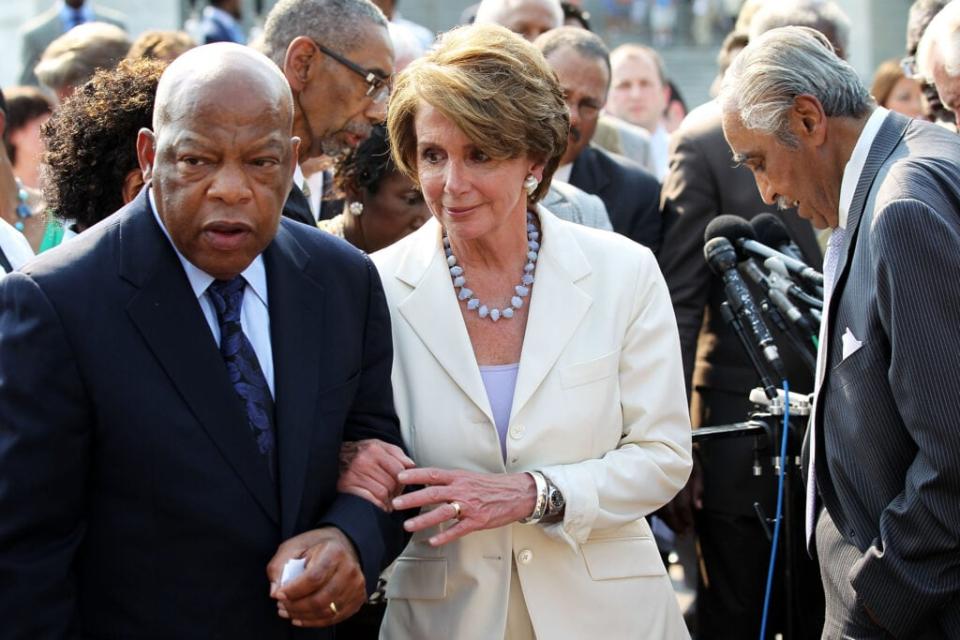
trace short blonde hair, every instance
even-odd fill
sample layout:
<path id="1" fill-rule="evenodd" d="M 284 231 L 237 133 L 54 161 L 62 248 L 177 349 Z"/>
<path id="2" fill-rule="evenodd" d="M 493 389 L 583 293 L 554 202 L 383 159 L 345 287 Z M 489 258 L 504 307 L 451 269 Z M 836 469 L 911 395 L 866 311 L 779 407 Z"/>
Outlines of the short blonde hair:
<path id="1" fill-rule="evenodd" d="M 525 155 L 545 165 L 542 182 L 528 200 L 535 203 L 547 192 L 553 174 L 565 150 L 569 128 L 569 116 L 556 75 L 538 49 L 521 37 L 498 25 L 474 25 L 448 31 L 427 55 L 413 62 L 398 76 L 389 107 L 387 122 L 392 153 L 398 169 L 417 183 L 417 141 L 414 121 L 421 101 L 428 103 L 452 121 L 475 144 L 492 159 L 505 159 Z"/>
<path id="2" fill-rule="evenodd" d="M 113 69 L 126 55 L 132 44 L 125 31 L 114 25 L 101 22 L 90 22 L 75 27 L 52 42 L 44 52 L 34 72 L 42 84 L 57 91 L 69 86 L 79 86 L 89 80 L 98 69 Z"/>
<path id="3" fill-rule="evenodd" d="M 163 30 L 151 30 L 143 33 L 134 41 L 127 54 L 127 59 L 150 59 L 171 62 L 185 52 L 197 46 L 197 44 L 189 34 L 183 31 Z"/>

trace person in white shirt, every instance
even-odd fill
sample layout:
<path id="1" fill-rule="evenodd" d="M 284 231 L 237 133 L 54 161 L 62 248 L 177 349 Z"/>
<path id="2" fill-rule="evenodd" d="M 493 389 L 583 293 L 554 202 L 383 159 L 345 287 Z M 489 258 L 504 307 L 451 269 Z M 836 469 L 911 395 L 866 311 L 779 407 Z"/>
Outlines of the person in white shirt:
<path id="1" fill-rule="evenodd" d="M 670 95 L 670 90 L 666 77 L 662 59 L 656 51 L 646 46 L 635 44 L 625 44 L 613 50 L 610 55 L 611 67 L 611 86 L 606 109 L 611 114 L 647 130 L 651 136 L 651 152 L 656 177 L 661 180 L 667 173 L 669 136 L 664 118 Z"/>

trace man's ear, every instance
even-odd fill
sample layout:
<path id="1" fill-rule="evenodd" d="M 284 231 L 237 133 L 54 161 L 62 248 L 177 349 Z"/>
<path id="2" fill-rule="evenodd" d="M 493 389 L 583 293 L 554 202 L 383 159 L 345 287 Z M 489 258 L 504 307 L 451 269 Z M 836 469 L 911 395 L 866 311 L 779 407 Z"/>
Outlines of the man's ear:
<path id="1" fill-rule="evenodd" d="M 129 171 L 124 178 L 122 188 L 122 197 L 124 205 L 132 201 L 138 194 L 145 184 L 142 172 L 140 168 L 136 168 Z"/>
<path id="2" fill-rule="evenodd" d="M 825 141 L 827 118 L 821 104 L 817 98 L 807 94 L 803 94 L 794 98 L 794 105 L 792 109 L 792 118 L 795 128 L 795 134 L 814 143 L 817 147 Z"/>
<path id="3" fill-rule="evenodd" d="M 154 134 L 149 128 L 142 128 L 138 133 L 136 146 L 139 165 L 142 173 L 142 178 L 145 182 L 149 182 L 152 178 L 153 169 L 155 165 L 156 147 L 156 139 Z"/>
<path id="4" fill-rule="evenodd" d="M 4 111 L 0 109 L 0 139 L 4 138 L 6 131 L 6 115 Z"/>
<path id="5" fill-rule="evenodd" d="M 309 80 L 311 66 L 319 62 L 317 48 L 313 41 L 305 36 L 298 36 L 292 40 L 287 49 L 283 66 L 283 72 L 294 94 L 297 94 L 304 90 Z"/>

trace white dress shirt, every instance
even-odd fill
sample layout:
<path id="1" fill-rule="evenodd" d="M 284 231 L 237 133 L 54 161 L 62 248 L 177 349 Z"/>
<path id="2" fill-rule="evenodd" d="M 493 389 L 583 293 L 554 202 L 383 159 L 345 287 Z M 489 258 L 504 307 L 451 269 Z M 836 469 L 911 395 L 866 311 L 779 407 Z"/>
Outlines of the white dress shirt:
<path id="1" fill-rule="evenodd" d="M 304 175 L 299 163 L 295 166 L 294 181 L 295 185 L 302 190 L 305 183 L 309 186 L 309 195 L 306 196 L 309 203 L 310 209 L 315 221 L 319 221 L 321 198 L 322 200 L 324 185 L 324 171 L 318 171 L 308 177 Z"/>
<path id="2" fill-rule="evenodd" d="M 262 255 L 258 255 L 250 265 L 241 274 L 246 281 L 241 309 L 241 328 L 252 345 L 271 393 L 275 398 L 272 346 L 270 338 L 270 322 L 265 268 Z M 148 193 L 153 214 L 162 231 L 170 242 L 183 268 L 209 327 L 215 342 L 219 348 L 220 340 L 220 329 L 215 308 L 206 289 L 214 282 L 215 278 L 197 267 L 181 254 L 172 240 L 157 212 L 151 188 Z"/>
<path id="3" fill-rule="evenodd" d="M 35 255 L 24 235 L 11 225 L 4 220 L 0 218 L 0 249 L 7 258 L 13 269 L 17 269 L 23 264 Z M 2 266 L 0 266 L 0 279 L 6 273 Z"/>
<path id="4" fill-rule="evenodd" d="M 669 166 L 669 135 L 662 121 L 655 130 L 651 133 L 650 142 L 650 148 L 651 160 L 656 178 L 662 182 L 668 172 Z"/>

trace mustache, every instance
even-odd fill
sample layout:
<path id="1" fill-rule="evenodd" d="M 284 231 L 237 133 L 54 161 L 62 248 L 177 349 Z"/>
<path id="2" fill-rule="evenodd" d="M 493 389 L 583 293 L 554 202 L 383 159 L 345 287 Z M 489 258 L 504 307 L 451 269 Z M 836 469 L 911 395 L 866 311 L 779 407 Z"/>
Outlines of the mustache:
<path id="1" fill-rule="evenodd" d="M 786 198 L 782 196 L 778 196 L 776 200 L 776 205 L 778 209 L 782 211 L 787 210 L 793 208 L 797 206 L 797 201 L 790 201 Z"/>

